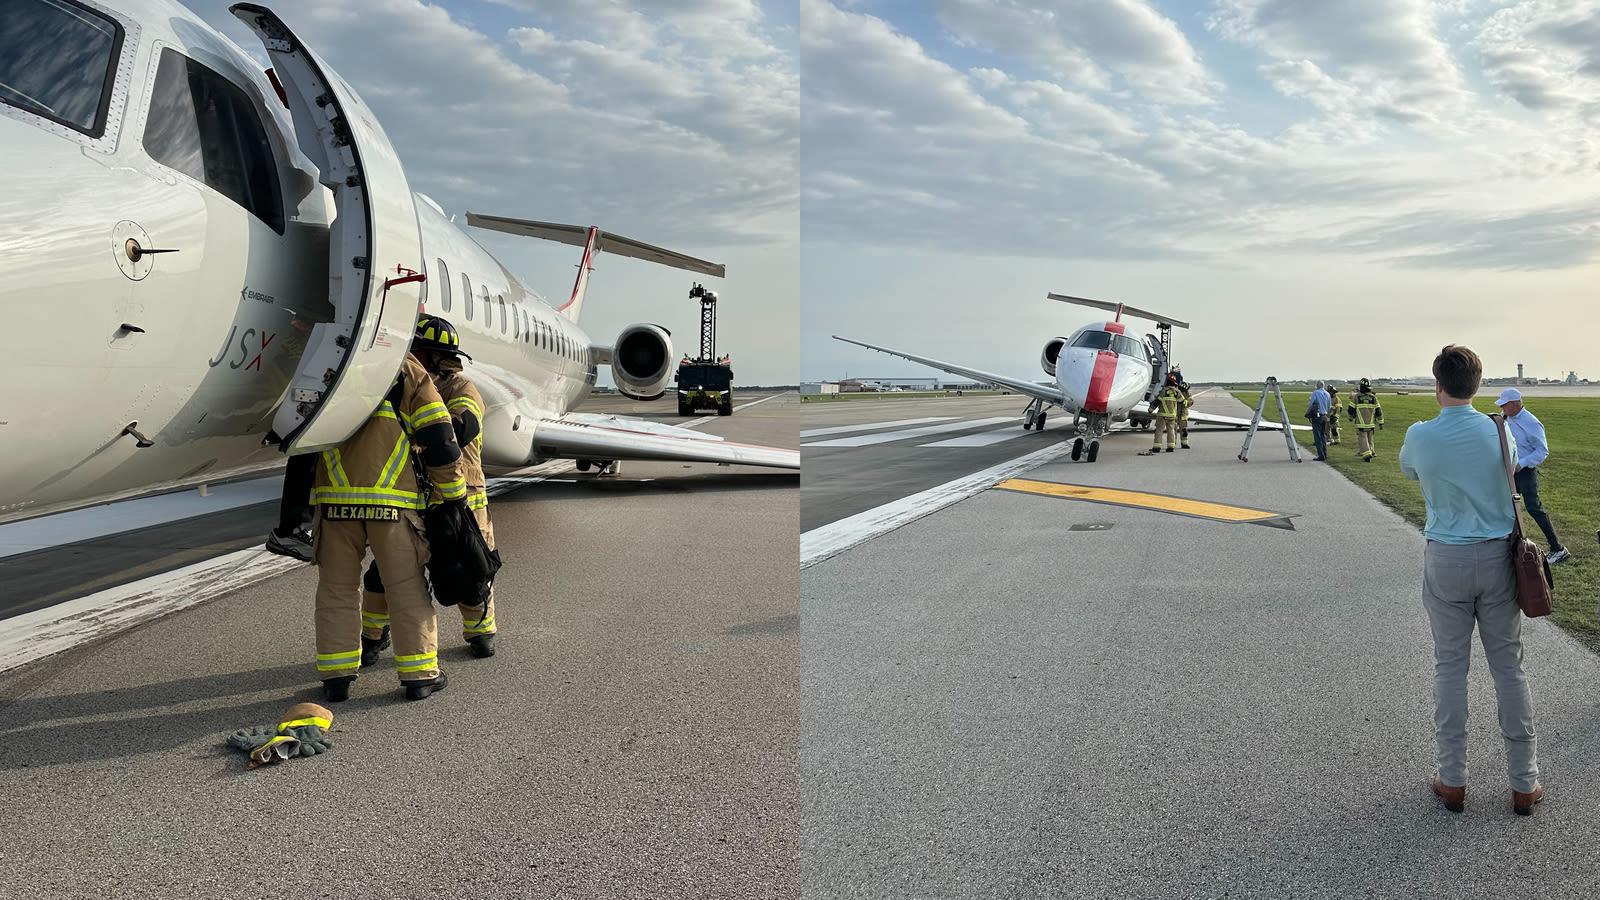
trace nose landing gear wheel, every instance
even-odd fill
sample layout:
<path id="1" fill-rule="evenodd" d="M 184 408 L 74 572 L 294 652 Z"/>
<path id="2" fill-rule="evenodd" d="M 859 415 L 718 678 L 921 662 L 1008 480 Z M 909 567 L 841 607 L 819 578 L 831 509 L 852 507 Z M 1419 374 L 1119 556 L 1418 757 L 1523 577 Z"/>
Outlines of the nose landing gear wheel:
<path id="1" fill-rule="evenodd" d="M 1087 461 L 1092 463 L 1096 461 L 1100 444 L 1098 441 L 1091 441 L 1088 448 Z"/>
<path id="2" fill-rule="evenodd" d="M 1084 447 L 1084 442 L 1082 438 L 1078 438 L 1074 440 L 1070 458 L 1075 461 L 1079 460 L 1082 454 Z"/>

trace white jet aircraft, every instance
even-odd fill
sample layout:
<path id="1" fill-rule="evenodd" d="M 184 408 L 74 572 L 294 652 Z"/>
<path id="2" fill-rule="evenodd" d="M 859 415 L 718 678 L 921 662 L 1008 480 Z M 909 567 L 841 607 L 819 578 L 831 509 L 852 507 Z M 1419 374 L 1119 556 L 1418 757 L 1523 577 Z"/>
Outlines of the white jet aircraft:
<path id="1" fill-rule="evenodd" d="M 1147 407 L 1162 387 L 1171 363 L 1171 327 L 1188 328 L 1187 323 L 1120 304 L 1050 293 L 1047 298 L 1116 312 L 1115 321 L 1086 323 L 1069 337 L 1053 337 L 1044 345 L 1040 365 L 1055 381 L 1042 383 L 1004 376 L 841 337 L 834 338 L 1023 394 L 1033 399 L 1023 415 L 1023 429 L 1043 430 L 1050 406 L 1058 406 L 1074 416 L 1075 439 L 1070 458 L 1097 461 L 1100 439 L 1119 421 L 1147 426 L 1154 417 Z M 1124 313 L 1157 322 L 1161 336 L 1147 335 L 1142 342 L 1129 335 L 1121 319 Z M 1248 427 L 1251 420 L 1190 411 L 1190 423 Z M 1282 430 L 1281 425 L 1263 420 L 1258 427 L 1263 430 Z"/>
<path id="2" fill-rule="evenodd" d="M 611 469 L 621 459 L 701 461 L 799 469 L 798 452 L 740 444 L 640 419 L 571 412 L 592 392 L 598 365 L 610 365 L 621 394 L 646 401 L 663 395 L 674 357 L 668 331 L 652 323 L 627 326 L 611 346 L 595 345 L 577 324 L 593 259 L 601 250 L 722 277 L 724 267 L 589 228 L 470 215 L 467 222 L 585 246 L 571 298 L 557 308 L 527 288 L 408 182 L 393 146 L 357 93 L 268 8 L 242 2 L 229 9 L 261 38 L 274 67 L 268 71 L 188 9 L 170 0 L 5 0 L 0 21 L 0 153 L 7 181 L 0 202 L 0 303 L 7 320 L 0 332 L 0 522 L 281 467 L 285 456 L 339 445 L 376 407 L 400 370 L 420 310 L 445 316 L 461 331 L 470 376 L 485 398 L 483 459 L 498 471 L 563 458 Z"/>

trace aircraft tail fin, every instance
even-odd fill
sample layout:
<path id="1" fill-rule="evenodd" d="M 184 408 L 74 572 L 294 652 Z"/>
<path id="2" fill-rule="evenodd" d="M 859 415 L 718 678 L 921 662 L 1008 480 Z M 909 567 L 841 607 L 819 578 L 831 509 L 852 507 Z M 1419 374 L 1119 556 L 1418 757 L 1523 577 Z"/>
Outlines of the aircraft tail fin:
<path id="1" fill-rule="evenodd" d="M 559 310 L 571 320 L 578 320 L 594 258 L 602 252 L 654 262 L 659 264 L 717 277 L 725 277 L 725 266 L 603 231 L 593 225 L 588 227 L 476 214 L 468 211 L 466 224 L 487 229 L 585 247 L 571 297 Z"/>
<path id="2" fill-rule="evenodd" d="M 1046 295 L 1048 299 L 1100 309 L 1116 313 L 1119 321 L 1122 315 L 1131 315 L 1175 327 L 1188 328 L 1189 324 L 1165 316 L 1117 303 L 1070 296 L 1051 292 Z"/>

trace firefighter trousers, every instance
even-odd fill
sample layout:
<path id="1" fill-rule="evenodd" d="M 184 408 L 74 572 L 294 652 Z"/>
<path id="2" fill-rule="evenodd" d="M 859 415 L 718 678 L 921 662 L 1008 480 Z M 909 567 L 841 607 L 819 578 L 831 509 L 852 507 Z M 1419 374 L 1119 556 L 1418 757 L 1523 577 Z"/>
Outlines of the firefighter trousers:
<path id="1" fill-rule="evenodd" d="M 1358 428 L 1358 447 L 1360 452 L 1364 457 L 1374 454 L 1374 428 Z"/>
<path id="2" fill-rule="evenodd" d="M 423 572 L 428 556 L 421 518 L 414 512 L 404 511 L 400 521 L 326 521 L 319 515 L 315 526 L 313 560 L 319 571 L 315 617 L 318 671 L 322 680 L 357 675 L 360 665 L 362 626 L 362 564 L 368 548 L 389 578 L 386 586 L 386 615 L 393 616 L 392 638 L 400 681 L 429 680 L 440 674 L 437 661 L 437 622 Z"/>
<path id="3" fill-rule="evenodd" d="M 375 559 L 366 576 L 364 598 L 362 608 L 362 633 L 366 637 L 375 639 L 381 637 L 383 627 L 392 625 L 386 591 L 377 561 Z M 492 586 L 489 600 L 483 605 L 473 606 L 457 605 L 461 618 L 464 639 L 497 633 Z M 496 548 L 492 525 L 487 509 L 477 509 L 473 513 L 490 549 Z"/>
<path id="4" fill-rule="evenodd" d="M 1167 446 L 1176 447 L 1178 443 L 1178 424 L 1177 419 L 1158 416 L 1155 420 L 1154 448 L 1161 448 L 1164 440 Z"/>

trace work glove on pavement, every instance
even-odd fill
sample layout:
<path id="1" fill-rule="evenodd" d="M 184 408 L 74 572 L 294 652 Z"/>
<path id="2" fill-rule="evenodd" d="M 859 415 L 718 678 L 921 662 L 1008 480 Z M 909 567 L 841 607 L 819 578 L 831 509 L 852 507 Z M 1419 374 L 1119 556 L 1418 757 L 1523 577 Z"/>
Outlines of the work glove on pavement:
<path id="1" fill-rule="evenodd" d="M 284 730 L 285 734 L 295 739 L 298 743 L 298 755 L 304 757 L 330 752 L 333 748 L 332 742 L 323 729 L 314 723 L 308 725 L 289 727 Z"/>
<path id="2" fill-rule="evenodd" d="M 272 726 L 263 725 L 248 729 L 242 729 L 233 733 L 226 740 L 227 744 L 248 754 L 270 741 L 276 736 L 276 731 Z"/>

